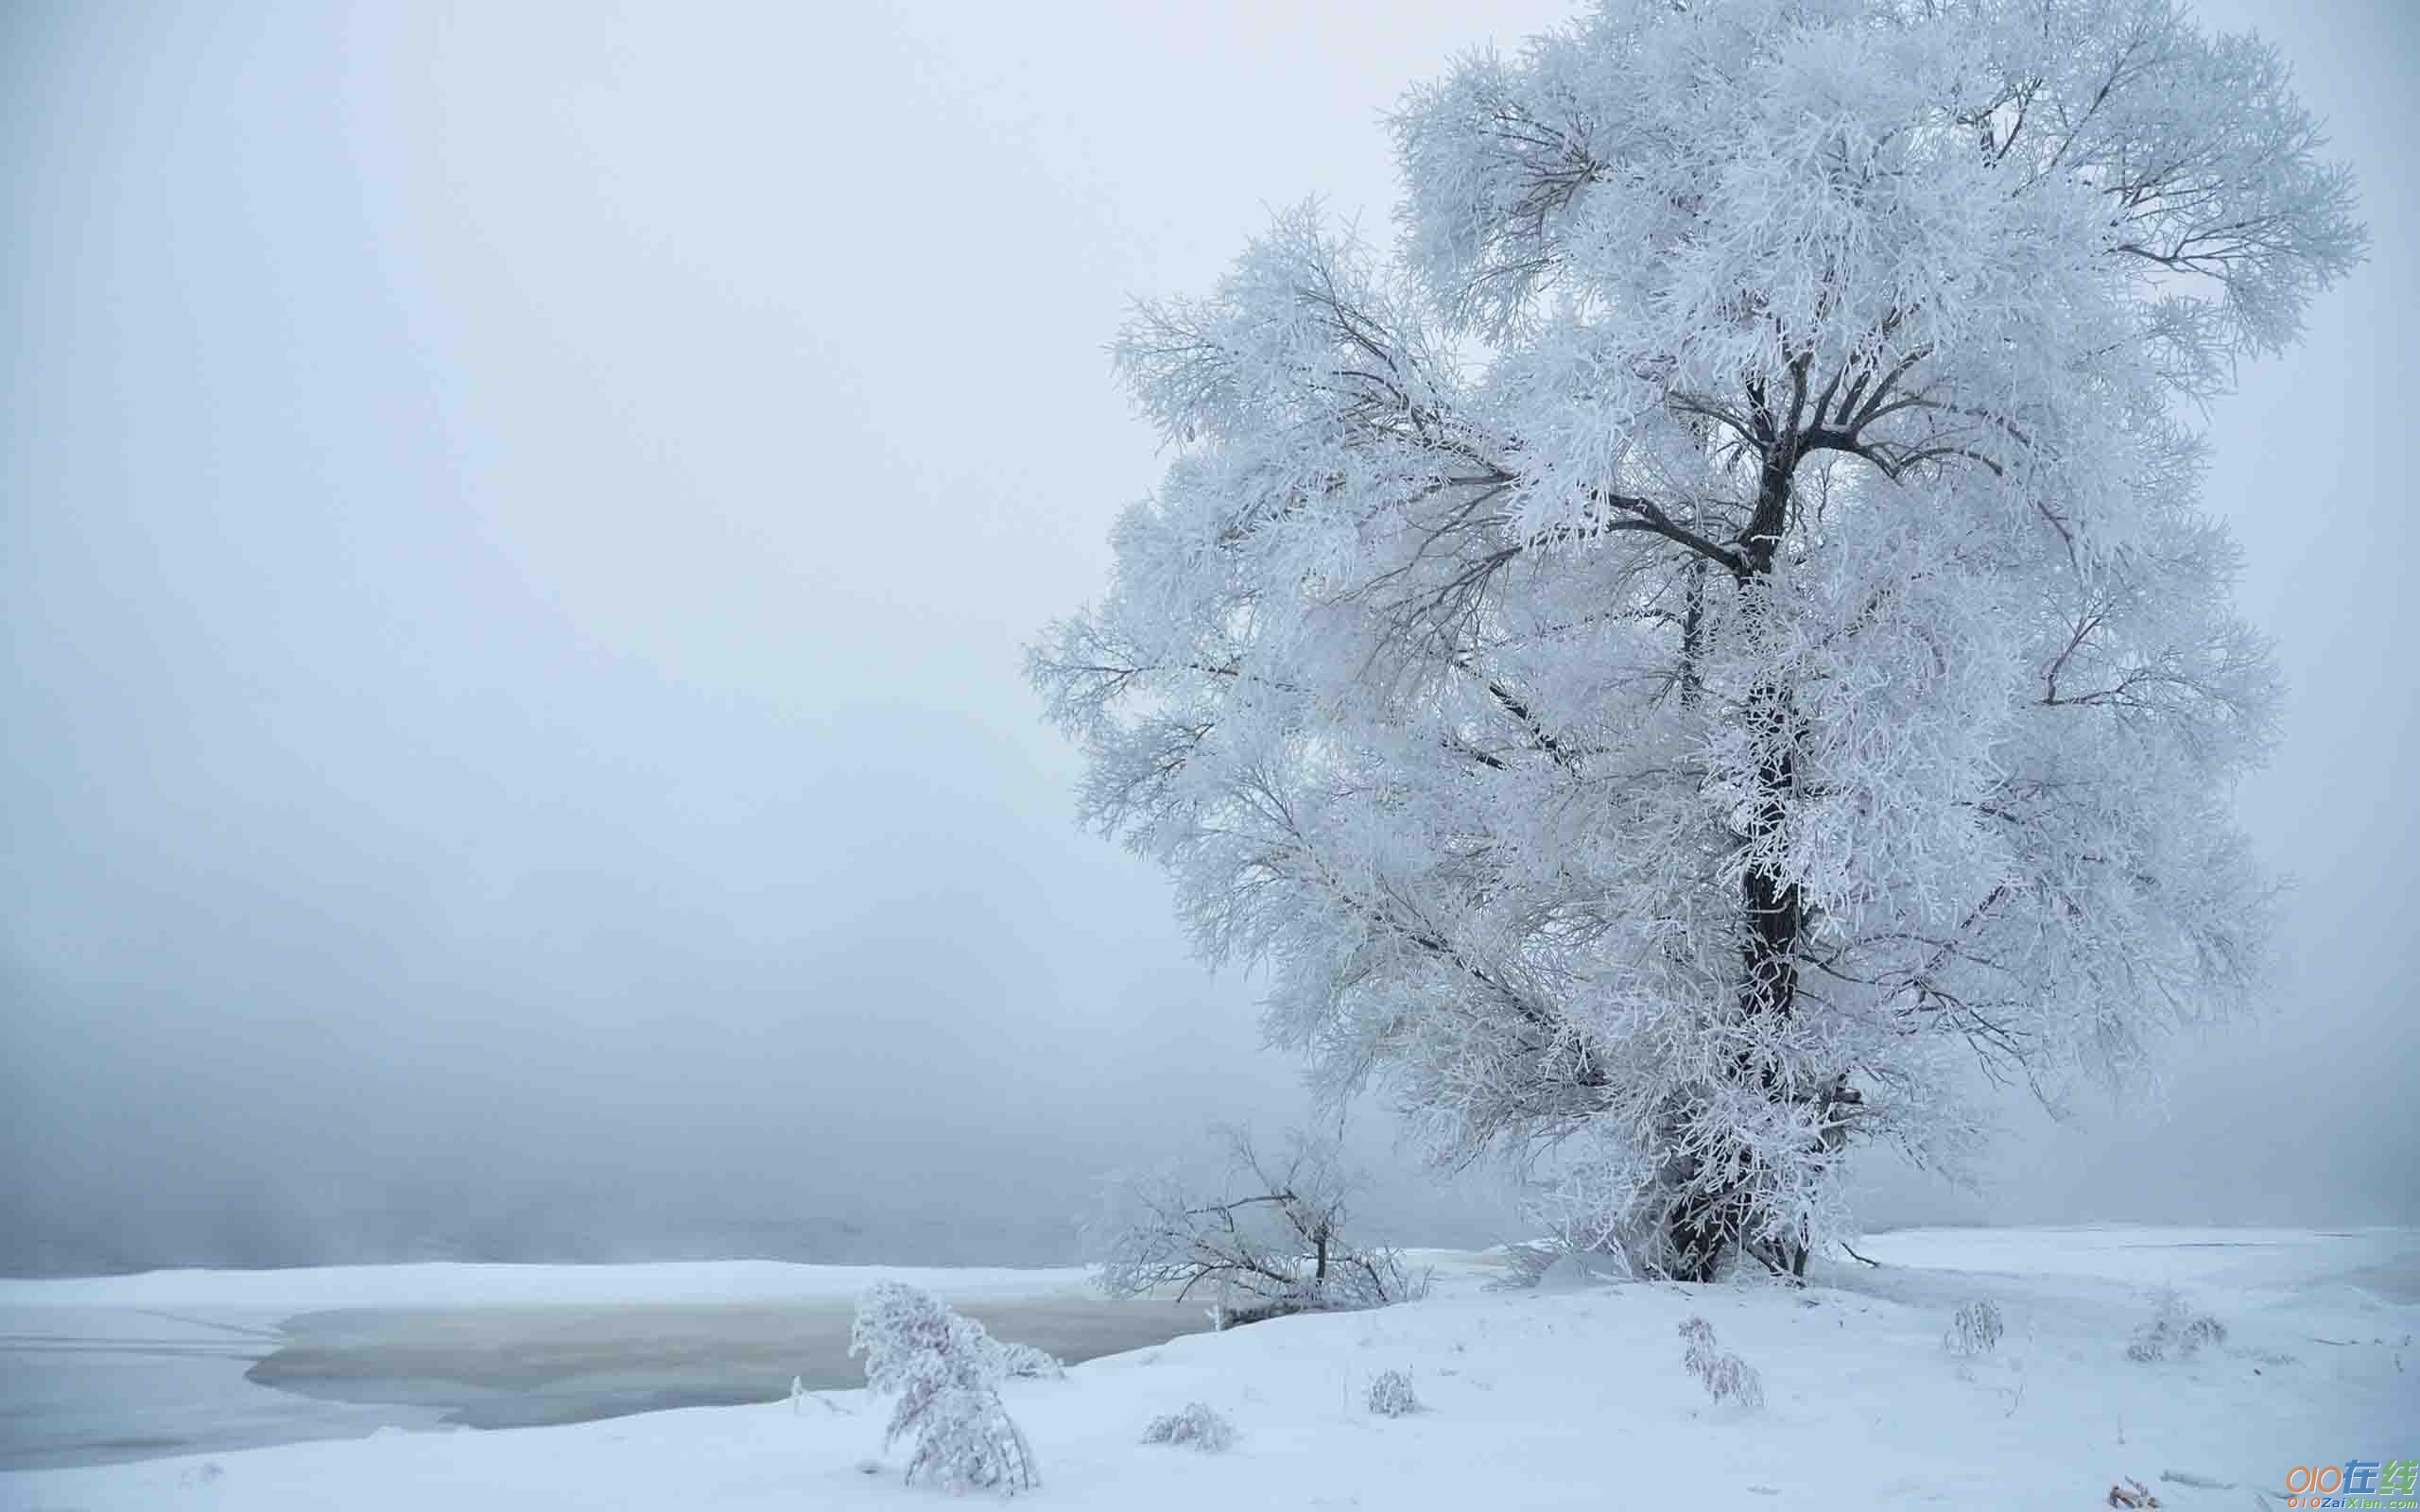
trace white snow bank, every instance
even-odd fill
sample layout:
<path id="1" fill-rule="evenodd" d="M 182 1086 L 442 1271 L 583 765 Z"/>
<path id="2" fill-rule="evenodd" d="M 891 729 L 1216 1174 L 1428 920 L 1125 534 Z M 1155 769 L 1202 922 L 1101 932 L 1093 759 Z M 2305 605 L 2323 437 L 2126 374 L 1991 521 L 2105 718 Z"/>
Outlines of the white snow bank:
<path id="1" fill-rule="evenodd" d="M 106 1277 L 0 1280 L 0 1308 L 31 1307 L 241 1309 L 249 1312 L 510 1306 L 693 1305 L 852 1300 L 875 1280 L 904 1280 L 956 1301 L 1088 1295 L 1085 1271 L 1079 1267 L 1015 1269 L 848 1266 L 743 1261 L 588 1265 L 431 1263 L 246 1271 L 190 1269 Z"/>
<path id="2" fill-rule="evenodd" d="M 1044 1484 L 1017 1506 L 1201 1512 L 1246 1507 L 1567 1507 L 2074 1509 L 2099 1505 L 2120 1475 L 2150 1483 L 2172 1509 L 2241 1509 L 2259 1489 L 2280 1506 L 2290 1467 L 2420 1456 L 2420 1308 L 2341 1281 L 2347 1265 L 2396 1267 L 2420 1255 L 2420 1233 L 2273 1234 L 2224 1264 L 2205 1257 L 2240 1237 L 2152 1230 L 1958 1231 L 1877 1237 L 1871 1249 L 1885 1268 L 1824 1263 L 1812 1287 L 1630 1284 L 1553 1294 L 1486 1292 L 1463 1280 L 1427 1300 L 1377 1313 L 1290 1318 L 1093 1361 L 1057 1382 L 1013 1381 L 1003 1395 L 1035 1449 Z M 542 1430 L 374 1437 L 0 1478 L 0 1503 L 112 1512 L 164 1507 L 425 1512 L 697 1508 L 708 1512 L 940 1508 L 990 1503 L 902 1486 L 899 1452 L 882 1457 L 885 1404 L 850 1390 L 773 1406 L 701 1409 Z M 2125 1359 L 2126 1335 L 2160 1280 L 2179 1280 L 2232 1332 L 2195 1358 L 2143 1366 Z M 1679 1325 L 1695 1315 L 1762 1376 L 1765 1407 L 1715 1406 L 1684 1370 Z M 1228 1452 L 1205 1456 L 1140 1442 L 1150 1419 L 1200 1400 L 1235 1425 Z M 1992 1298 L 2007 1329 L 1993 1353 L 1965 1360 L 1941 1344 L 1956 1304 Z M 1395 1419 L 1368 1412 L 1367 1383 L 1389 1368 L 1410 1371 L 1423 1410 Z M 2169 1471 L 2236 1487 L 2222 1491 L 2161 1479 Z M 1954 1257 L 1956 1270 L 1913 1258 Z"/>
<path id="3" fill-rule="evenodd" d="M 2205 1281 L 2246 1290 L 2268 1286 L 2303 1287 L 2392 1265 L 2413 1253 L 2411 1230 L 2390 1228 L 2309 1229 L 2161 1228 L 2125 1224 L 2070 1228 L 1943 1228 L 1893 1230 L 1858 1241 L 1859 1251 L 1878 1261 L 1911 1266 L 2108 1280 L 2121 1282 L 2183 1285 Z"/>

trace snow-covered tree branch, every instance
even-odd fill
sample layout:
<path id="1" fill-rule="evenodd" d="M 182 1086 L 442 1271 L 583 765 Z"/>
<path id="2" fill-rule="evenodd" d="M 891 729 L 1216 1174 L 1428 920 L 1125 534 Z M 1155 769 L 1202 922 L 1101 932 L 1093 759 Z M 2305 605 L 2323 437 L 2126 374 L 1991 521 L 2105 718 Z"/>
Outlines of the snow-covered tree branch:
<path id="1" fill-rule="evenodd" d="M 1593 1179 L 1649 1265 L 1701 1279 L 1739 1247 L 1790 1269 L 1839 1223 L 1838 1157 L 1853 1138 L 1951 1166 L 1981 1133 L 1960 1068 L 1975 1063 L 2055 1103 L 2079 1076 L 2143 1071 L 2165 1031 L 2252 1003 L 2267 954 L 2269 892 L 2228 813 L 2231 782 L 2264 752 L 2278 692 L 2263 642 L 2227 605 L 2235 549 L 2196 501 L 2203 449 L 2189 419 L 2243 355 L 2282 350 L 2310 300 L 2360 256 L 2351 186 L 2265 43 L 2202 33 L 2170 0 L 1614 0 L 1512 58 L 1471 57 L 1409 95 L 1393 126 L 1407 187 L 1396 257 L 1373 253 L 1305 208 L 1284 215 L 1207 299 L 1142 306 L 1116 349 L 1136 400 L 1175 450 L 1161 491 L 1120 521 L 1112 591 L 1033 649 L 1030 676 L 1089 757 L 1081 811 L 1168 870 L 1201 951 L 1270 967 L 1270 1025 L 1341 1094 L 1374 1077 L 1392 1087 L 1443 1159 L 1545 1151 Z"/>

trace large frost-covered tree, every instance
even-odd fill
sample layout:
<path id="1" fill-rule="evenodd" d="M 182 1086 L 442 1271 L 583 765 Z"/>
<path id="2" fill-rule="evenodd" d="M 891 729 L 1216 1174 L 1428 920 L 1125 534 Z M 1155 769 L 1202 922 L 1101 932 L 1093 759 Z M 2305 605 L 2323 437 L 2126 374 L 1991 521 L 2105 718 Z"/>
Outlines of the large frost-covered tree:
<path id="1" fill-rule="evenodd" d="M 1167 868 L 1204 953 L 1269 967 L 1273 1036 L 1309 1052 L 1332 1090 L 1389 1084 L 1442 1157 L 1553 1150 L 1667 1274 L 1703 1279 L 1737 1249 L 1783 1268 L 1835 1228 L 1840 1151 L 1860 1139 L 1951 1166 L 1981 1132 L 1969 1065 L 2058 1099 L 2080 1074 L 2140 1072 L 2163 1031 L 2247 1005 L 2261 984 L 2271 894 L 2230 817 L 2231 784 L 2263 752 L 2278 694 L 2263 641 L 2229 609 L 2234 546 L 2198 505 L 2199 410 L 2243 357 L 2287 347 L 2308 301 L 2360 255 L 2351 188 L 2269 45 L 2200 31 L 2171 0 L 1616 0 L 1511 59 L 1476 56 L 1410 94 L 1392 123 L 1405 185 L 1395 256 L 1374 254 L 1307 209 L 1281 216 L 1207 299 L 1141 305 L 1115 348 L 1134 395 L 1174 450 L 1164 486 L 1117 525 L 1112 591 L 1034 649 L 1030 676 L 1089 753 L 1083 812 Z"/>

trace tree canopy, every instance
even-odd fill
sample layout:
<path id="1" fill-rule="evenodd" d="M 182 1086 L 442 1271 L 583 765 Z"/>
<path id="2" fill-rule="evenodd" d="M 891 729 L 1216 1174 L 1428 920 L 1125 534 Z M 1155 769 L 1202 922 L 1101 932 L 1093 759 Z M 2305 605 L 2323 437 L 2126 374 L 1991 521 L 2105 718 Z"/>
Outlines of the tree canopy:
<path id="1" fill-rule="evenodd" d="M 1392 253 L 1303 208 L 1281 215 L 1207 298 L 1140 304 L 1115 349 L 1134 398 L 1173 450 L 1161 490 L 1120 519 L 1108 595 L 1050 630 L 1028 662 L 1052 716 L 1085 744 L 1084 816 L 1166 868 L 1201 951 L 1270 968 L 1269 1025 L 1339 1095 L 1382 1082 L 1441 1159 L 1550 1153 L 1655 1268 L 1702 1279 L 1737 1248 L 1789 1269 L 1840 1225 L 1840 1152 L 1862 1139 L 1950 1170 L 1984 1132 L 1969 1067 L 2058 1100 L 2080 1075 L 2139 1073 L 2173 1026 L 2248 1006 L 2264 980 L 2271 889 L 2230 816 L 2231 785 L 2268 744 L 2279 690 L 2263 641 L 2228 605 L 2236 549 L 2198 502 L 2201 411 L 2243 357 L 2284 351 L 2308 301 L 2361 255 L 2351 186 L 2266 43 L 2204 32 L 2170 0 L 1613 0 L 1512 58 L 1470 56 L 1408 95 L 1392 124 L 1405 188 Z"/>

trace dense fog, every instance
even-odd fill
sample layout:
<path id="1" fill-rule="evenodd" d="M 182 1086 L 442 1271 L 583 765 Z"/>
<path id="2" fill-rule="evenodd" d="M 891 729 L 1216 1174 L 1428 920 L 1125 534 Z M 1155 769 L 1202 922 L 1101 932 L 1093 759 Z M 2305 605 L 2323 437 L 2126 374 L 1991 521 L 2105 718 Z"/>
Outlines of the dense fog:
<path id="1" fill-rule="evenodd" d="M 1460 48 L 1519 39 L 1564 11 L 1526 3 L 1295 13 L 1278 5 L 1144 13 L 1108 3 L 892 8 L 16 6 L 0 22 L 0 171 L 11 229 L 0 279 L 0 1272 L 457 1257 L 1062 1260 L 1103 1171 L 1205 1151 L 1207 1124 L 1305 1119 L 1294 1065 L 1259 1046 L 1253 980 L 1195 966 L 1157 875 L 1071 821 L 1075 762 L 1018 676 L 1022 644 L 1102 584 L 1109 522 L 1160 470 L 1101 353 L 1130 294 L 1201 288 L 1268 212 L 1316 192 L 1379 232 L 1393 194 L 1380 112 Z M 2412 99 L 2420 21 L 2397 0 L 2235 3 L 2208 14 L 2275 36 L 2360 176 L 2373 260 L 2318 304 L 2307 343 L 2215 408 L 2208 498 L 2246 549 L 2240 604 L 2276 641 L 2292 702 L 2275 762 L 2238 800 L 2265 859 L 2290 876 L 2282 988 L 2265 1019 L 2178 1053 L 2163 1104 L 2083 1099 L 2064 1129 L 2019 1104 L 1979 1193 L 1873 1165 L 1864 1220 L 2420 1222 L 2420 1042 L 2400 921 L 2415 889 L 2413 513 Z M 1487 1242 L 1515 1223 L 1498 1177 L 1420 1176 L 1374 1101 L 1353 1114 L 1375 1224 L 1408 1240 Z"/>

